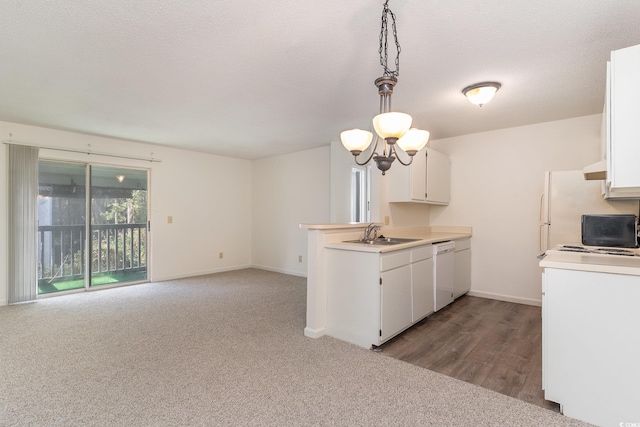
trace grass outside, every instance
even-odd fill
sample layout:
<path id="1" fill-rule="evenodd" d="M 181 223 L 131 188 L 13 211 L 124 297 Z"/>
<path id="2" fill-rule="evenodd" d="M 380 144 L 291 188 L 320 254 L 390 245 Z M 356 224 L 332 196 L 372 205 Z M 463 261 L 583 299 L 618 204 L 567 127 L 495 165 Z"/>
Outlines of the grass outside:
<path id="1" fill-rule="evenodd" d="M 97 275 L 93 276 L 91 286 L 109 285 L 123 283 L 145 280 L 147 278 L 146 271 L 140 271 L 134 272 Z M 38 293 L 39 295 L 84 288 L 84 279 L 78 279 L 76 280 L 56 281 L 58 282 L 39 284 L 38 287 Z"/>

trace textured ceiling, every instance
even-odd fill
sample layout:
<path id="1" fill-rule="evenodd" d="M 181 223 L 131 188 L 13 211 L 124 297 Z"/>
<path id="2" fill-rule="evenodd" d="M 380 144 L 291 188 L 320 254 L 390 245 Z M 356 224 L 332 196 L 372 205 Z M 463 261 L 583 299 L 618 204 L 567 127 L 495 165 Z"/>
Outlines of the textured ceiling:
<path id="1" fill-rule="evenodd" d="M 325 145 L 339 139 L 340 131 L 356 127 L 368 129 L 378 109 L 378 96 L 373 81 L 382 74 L 378 56 L 378 38 L 383 1 L 305 0 L 260 1 L 256 0 L 111 0 L 97 3 L 84 0 L 5 0 L 0 7 L 0 120 L 134 140 L 252 159 Z M 640 43 L 640 0 L 451 0 L 447 1 L 391 0 L 389 5 L 396 15 L 401 48 L 399 81 L 393 96 L 393 109 L 412 114 L 416 126 L 430 131 L 433 139 L 598 113 L 602 111 L 605 83 L 605 65 L 610 51 Z M 463 87 L 483 80 L 496 80 L 504 85 L 491 103 L 480 108 L 471 104 L 460 94 Z"/>

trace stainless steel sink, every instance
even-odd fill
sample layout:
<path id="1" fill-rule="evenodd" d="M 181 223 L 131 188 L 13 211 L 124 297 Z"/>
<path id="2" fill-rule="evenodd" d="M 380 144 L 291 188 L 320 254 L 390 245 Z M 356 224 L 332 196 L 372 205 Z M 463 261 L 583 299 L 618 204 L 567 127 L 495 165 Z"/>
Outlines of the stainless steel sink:
<path id="1" fill-rule="evenodd" d="M 362 240 L 364 239 L 356 240 L 345 241 L 342 243 L 347 243 L 369 245 L 381 245 L 385 246 L 413 242 L 421 240 L 422 239 L 398 238 L 379 238 L 372 240 Z"/>

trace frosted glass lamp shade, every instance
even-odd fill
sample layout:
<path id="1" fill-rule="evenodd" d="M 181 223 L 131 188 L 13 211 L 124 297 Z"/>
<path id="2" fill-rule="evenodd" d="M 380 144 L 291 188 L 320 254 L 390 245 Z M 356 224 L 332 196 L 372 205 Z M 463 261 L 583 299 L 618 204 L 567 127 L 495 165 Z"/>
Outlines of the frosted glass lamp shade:
<path id="1" fill-rule="evenodd" d="M 430 133 L 427 131 L 414 128 L 411 128 L 397 141 L 397 145 L 404 151 L 408 154 L 413 156 L 414 155 L 423 148 L 425 147 L 429 139 Z"/>
<path id="2" fill-rule="evenodd" d="M 376 115 L 373 119 L 373 125 L 376 132 L 382 139 L 393 138 L 401 138 L 407 131 L 410 127 L 412 122 L 412 117 L 408 114 L 397 112 L 389 112 Z"/>
<path id="3" fill-rule="evenodd" d="M 476 84 L 463 89 L 463 93 L 468 99 L 472 103 L 481 106 L 489 102 L 493 97 L 497 91 L 501 87 L 500 83 L 490 82 Z"/>
<path id="4" fill-rule="evenodd" d="M 373 136 L 371 132 L 359 129 L 353 129 L 351 130 L 343 131 L 340 135 L 341 141 L 344 147 L 355 155 L 359 154 L 363 151 L 367 149 L 371 143 Z"/>

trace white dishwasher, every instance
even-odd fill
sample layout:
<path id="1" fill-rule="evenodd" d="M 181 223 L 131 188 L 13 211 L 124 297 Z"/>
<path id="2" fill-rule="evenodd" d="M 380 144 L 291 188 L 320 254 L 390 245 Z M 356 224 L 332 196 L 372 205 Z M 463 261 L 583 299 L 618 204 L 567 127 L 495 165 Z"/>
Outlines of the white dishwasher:
<path id="1" fill-rule="evenodd" d="M 455 243 L 451 241 L 433 244 L 433 253 L 434 301 L 434 311 L 437 311 L 449 304 L 453 302 L 454 280 L 454 259 Z"/>

